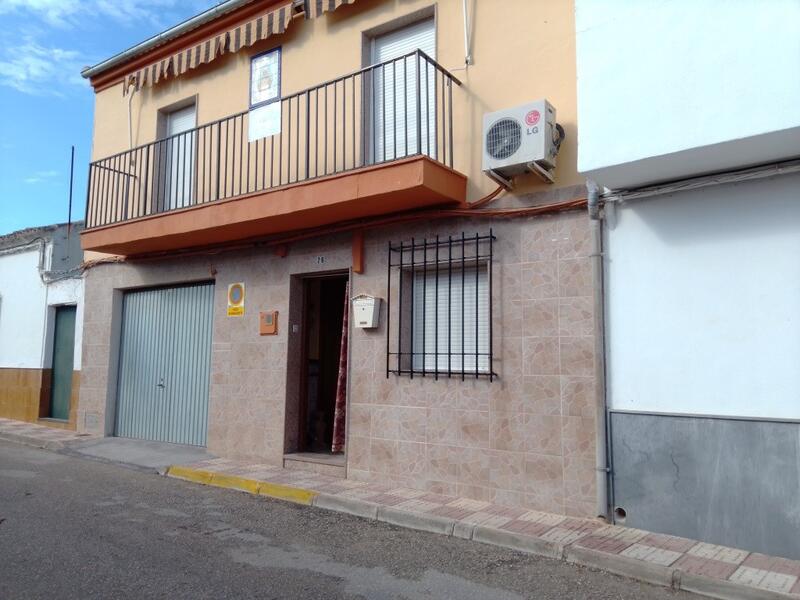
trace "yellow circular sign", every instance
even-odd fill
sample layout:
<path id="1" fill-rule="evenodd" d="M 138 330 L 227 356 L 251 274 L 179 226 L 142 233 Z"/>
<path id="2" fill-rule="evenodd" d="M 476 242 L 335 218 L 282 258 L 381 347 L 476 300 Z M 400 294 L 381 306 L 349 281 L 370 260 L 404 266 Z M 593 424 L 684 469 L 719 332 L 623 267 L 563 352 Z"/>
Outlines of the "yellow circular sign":
<path id="1" fill-rule="evenodd" d="M 229 305 L 234 306 L 238 306 L 243 304 L 244 300 L 244 285 L 241 283 L 237 283 L 229 285 L 228 296 L 228 301 Z"/>

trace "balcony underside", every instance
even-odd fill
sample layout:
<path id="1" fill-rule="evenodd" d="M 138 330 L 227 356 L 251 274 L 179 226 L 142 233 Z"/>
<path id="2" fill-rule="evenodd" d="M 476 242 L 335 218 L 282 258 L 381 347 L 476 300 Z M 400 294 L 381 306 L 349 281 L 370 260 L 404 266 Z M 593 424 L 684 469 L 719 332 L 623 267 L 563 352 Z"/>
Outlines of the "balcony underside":
<path id="1" fill-rule="evenodd" d="M 372 217 L 438 205 L 456 205 L 464 203 L 466 192 L 466 176 L 424 156 L 416 156 L 382 164 L 234 198 L 203 203 L 191 207 L 153 215 L 84 231 L 81 239 L 83 249 L 128 256 L 223 244 L 315 227 L 366 217 Z"/>

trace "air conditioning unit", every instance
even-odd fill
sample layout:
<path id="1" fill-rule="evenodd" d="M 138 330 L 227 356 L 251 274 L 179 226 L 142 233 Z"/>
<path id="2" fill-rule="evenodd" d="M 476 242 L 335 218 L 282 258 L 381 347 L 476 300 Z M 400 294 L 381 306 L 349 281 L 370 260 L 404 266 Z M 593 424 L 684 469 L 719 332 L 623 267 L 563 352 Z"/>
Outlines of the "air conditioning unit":
<path id="1" fill-rule="evenodd" d="M 545 99 L 512 108 L 485 114 L 483 120 L 483 171 L 496 181 L 510 188 L 514 176 L 526 173 L 535 173 L 550 183 L 554 181 L 553 170 L 556 165 L 556 158 L 563 135 L 563 129 L 556 122 L 556 109 Z"/>

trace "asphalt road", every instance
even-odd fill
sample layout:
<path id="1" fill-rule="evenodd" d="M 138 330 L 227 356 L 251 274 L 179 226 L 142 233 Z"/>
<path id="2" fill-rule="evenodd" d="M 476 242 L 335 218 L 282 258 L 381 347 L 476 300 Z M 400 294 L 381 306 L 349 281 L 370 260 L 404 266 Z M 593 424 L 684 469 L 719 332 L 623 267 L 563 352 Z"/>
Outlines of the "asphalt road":
<path id="1" fill-rule="evenodd" d="M 344 515 L 160 477 L 155 474 L 86 459 L 0 442 L 0 597 L 4 599 L 175 598 L 352 599 L 419 599 L 428 598 L 509 600 L 523 598 L 548 599 L 688 599 L 694 597 L 596 571 L 463 540 L 412 531 Z"/>

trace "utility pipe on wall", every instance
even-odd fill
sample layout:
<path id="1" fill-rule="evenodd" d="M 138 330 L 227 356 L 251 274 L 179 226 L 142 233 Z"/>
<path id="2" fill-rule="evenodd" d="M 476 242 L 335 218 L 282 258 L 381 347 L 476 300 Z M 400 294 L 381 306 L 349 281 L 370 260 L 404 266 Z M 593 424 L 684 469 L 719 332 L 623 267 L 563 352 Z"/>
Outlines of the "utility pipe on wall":
<path id="1" fill-rule="evenodd" d="M 470 32 L 470 28 L 468 14 L 467 0 L 462 0 L 463 19 L 464 31 L 465 65 L 471 65 L 472 63 L 469 40 Z"/>
<path id="2" fill-rule="evenodd" d="M 135 88 L 128 94 L 127 113 L 129 146 L 129 150 L 133 149 L 132 136 L 132 100 L 137 90 Z"/>
<path id="3" fill-rule="evenodd" d="M 591 243 L 591 255 L 593 282 L 593 308 L 595 327 L 594 333 L 595 345 L 594 349 L 595 361 L 596 445 L 596 514 L 611 522 L 611 512 L 609 504 L 609 478 L 610 474 L 608 450 L 605 353 L 605 325 L 603 247 L 602 232 L 602 219 L 599 203 L 601 194 L 595 181 L 587 180 L 587 204 L 590 221 Z"/>
<path id="4" fill-rule="evenodd" d="M 756 180 L 775 176 L 800 172 L 800 160 L 792 158 L 792 160 L 714 174 L 701 176 L 632 189 L 610 191 L 602 196 L 604 203 L 615 202 L 624 202 L 643 199 L 655 196 L 661 196 L 686 191 L 699 189 L 712 186 Z"/>

